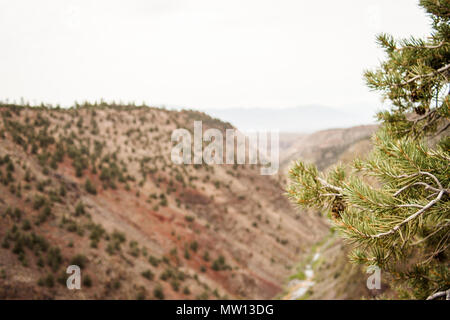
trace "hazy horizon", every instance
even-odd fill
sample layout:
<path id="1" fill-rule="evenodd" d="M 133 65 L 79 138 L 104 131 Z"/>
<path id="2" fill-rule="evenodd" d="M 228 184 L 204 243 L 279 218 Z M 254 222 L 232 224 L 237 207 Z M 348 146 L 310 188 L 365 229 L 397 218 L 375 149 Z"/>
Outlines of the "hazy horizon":
<path id="1" fill-rule="evenodd" d="M 326 129 L 347 128 L 362 125 L 376 124 L 375 113 L 370 112 L 369 106 L 361 106 L 361 108 L 350 108 L 344 110 L 327 106 L 315 105 L 305 105 L 303 106 L 280 108 L 234 108 L 212 109 L 206 111 L 209 115 L 231 123 L 241 131 L 245 132 L 260 131 L 258 132 L 271 131 L 276 131 L 290 133 L 310 133 Z"/>
<path id="2" fill-rule="evenodd" d="M 362 75 L 364 69 L 375 67 L 384 55 L 375 42 L 375 34 L 388 32 L 399 38 L 412 35 L 423 36 L 429 32 L 429 22 L 424 12 L 417 5 L 417 1 L 406 0 L 328 1 L 217 1 L 196 0 L 184 1 L 172 0 L 94 1 L 64 1 L 48 0 L 36 2 L 0 0 L 0 40 L 4 49 L 0 52 L 0 72 L 4 75 L 0 80 L 0 100 L 20 101 L 21 98 L 34 104 L 47 103 L 69 106 L 75 102 L 100 100 L 144 103 L 152 105 L 202 110 L 213 115 L 224 109 L 242 109 L 255 108 L 280 109 L 316 105 L 354 114 L 354 106 L 366 109 L 367 118 L 383 106 L 379 96 L 366 88 Z M 322 121 L 317 118 L 315 127 L 321 127 Z"/>

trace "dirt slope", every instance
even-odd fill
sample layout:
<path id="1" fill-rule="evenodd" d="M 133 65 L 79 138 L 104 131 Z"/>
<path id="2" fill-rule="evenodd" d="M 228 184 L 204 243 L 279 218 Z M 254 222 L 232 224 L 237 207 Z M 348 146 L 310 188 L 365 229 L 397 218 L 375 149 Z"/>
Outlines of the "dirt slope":
<path id="1" fill-rule="evenodd" d="M 287 172 L 293 161 L 300 160 L 311 162 L 316 164 L 321 171 L 341 160 L 342 155 L 351 151 L 350 149 L 359 143 L 366 143 L 377 128 L 376 124 L 360 126 L 342 129 L 332 129 L 320 131 L 307 135 L 299 134 L 295 142 L 288 144 L 292 139 L 292 135 L 280 136 L 288 141 L 284 144 L 289 145 L 284 151 L 280 160 L 282 171 Z"/>
<path id="2" fill-rule="evenodd" d="M 68 110 L 1 105 L 0 142 L 0 298 L 97 299 L 116 299 L 235 298 L 264 299 L 273 297 L 281 292 L 284 280 L 291 272 L 292 266 L 304 256 L 310 246 L 326 235 L 327 227 L 322 218 L 313 214 L 300 215 L 283 195 L 283 189 L 276 178 L 261 175 L 257 166 L 238 166 L 174 165 L 170 160 L 171 142 L 169 137 L 175 128 L 193 128 L 193 120 L 202 120 L 204 130 L 210 127 L 224 129 L 231 126 L 204 114 L 191 111 L 178 112 L 146 107 L 106 105 L 85 106 Z M 70 264 L 80 265 L 82 270 L 82 289 L 70 291 L 65 287 L 65 269 Z"/>

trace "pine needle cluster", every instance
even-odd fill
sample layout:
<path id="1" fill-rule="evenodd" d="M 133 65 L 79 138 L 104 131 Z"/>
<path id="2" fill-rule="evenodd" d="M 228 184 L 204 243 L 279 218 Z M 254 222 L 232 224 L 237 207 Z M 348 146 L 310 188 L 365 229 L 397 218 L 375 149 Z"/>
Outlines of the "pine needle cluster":
<path id="1" fill-rule="evenodd" d="M 390 109 L 379 113 L 380 129 L 372 138 L 373 150 L 366 159 L 356 159 L 349 167 L 337 166 L 326 174 L 322 173 L 313 165 L 297 162 L 290 171 L 290 185 L 287 192 L 292 201 L 302 207 L 318 207 L 328 210 L 330 218 L 342 235 L 352 243 L 354 248 L 350 257 L 353 262 L 383 268 L 395 281 L 400 297 L 425 299 L 450 298 L 449 248 L 450 244 L 450 141 L 449 132 L 450 18 L 450 0 L 423 0 L 419 3 L 431 17 L 433 32 L 427 40 L 413 38 L 398 40 L 387 34 L 378 35 L 377 41 L 386 53 L 386 59 L 377 70 L 364 72 L 369 88 L 379 91 L 390 103 Z"/>

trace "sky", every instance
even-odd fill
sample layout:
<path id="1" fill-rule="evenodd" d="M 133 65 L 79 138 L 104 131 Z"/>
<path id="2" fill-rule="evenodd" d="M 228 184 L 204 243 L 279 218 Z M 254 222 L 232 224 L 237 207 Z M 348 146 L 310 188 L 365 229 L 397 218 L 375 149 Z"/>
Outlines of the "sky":
<path id="1" fill-rule="evenodd" d="M 379 109 L 381 104 L 379 94 L 368 91 L 362 76 L 364 69 L 376 67 L 384 55 L 375 43 L 375 35 L 386 31 L 397 37 L 429 35 L 429 21 L 416 0 L 220 0 L 103 0 L 89 1 L 54 0 L 22 1 L 0 0 L 0 100 L 18 101 L 22 98 L 33 103 L 44 102 L 69 106 L 75 101 L 112 100 L 208 110 L 232 108 L 292 108 L 307 105 L 319 105 L 348 111 L 356 108 Z"/>

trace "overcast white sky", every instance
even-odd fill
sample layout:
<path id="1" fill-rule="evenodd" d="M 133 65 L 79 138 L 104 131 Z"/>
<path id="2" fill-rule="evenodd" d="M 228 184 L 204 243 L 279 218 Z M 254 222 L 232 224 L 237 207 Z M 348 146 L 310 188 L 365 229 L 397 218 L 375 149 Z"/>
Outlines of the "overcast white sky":
<path id="1" fill-rule="evenodd" d="M 0 0 L 0 99 L 18 100 L 22 97 L 31 102 L 46 102 L 70 105 L 75 101 L 100 99 L 145 102 L 154 105 L 164 105 L 206 109 L 236 107 L 291 107 L 314 104 L 347 108 L 362 105 L 374 107 L 380 104 L 378 95 L 368 91 L 362 79 L 362 73 L 365 68 L 377 65 L 382 55 L 374 42 L 375 34 L 384 31 L 399 36 L 423 36 L 429 34 L 429 21 L 415 0 L 223 0 L 122 0 L 70 1 L 60 0 L 22 1 Z"/>

